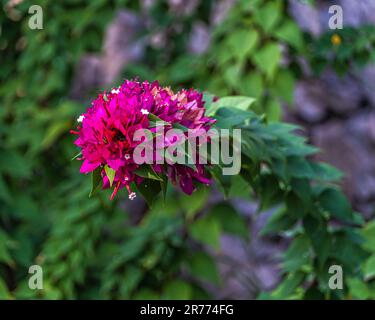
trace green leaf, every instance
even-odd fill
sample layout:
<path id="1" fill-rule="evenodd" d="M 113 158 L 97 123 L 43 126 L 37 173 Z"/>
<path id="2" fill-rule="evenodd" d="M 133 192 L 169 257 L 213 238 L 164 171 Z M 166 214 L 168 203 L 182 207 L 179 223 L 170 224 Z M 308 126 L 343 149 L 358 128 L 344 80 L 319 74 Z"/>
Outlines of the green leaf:
<path id="1" fill-rule="evenodd" d="M 253 59 L 254 63 L 259 69 L 265 73 L 268 78 L 273 78 L 279 64 L 281 60 L 281 52 L 278 43 L 268 43 L 254 54 Z"/>
<path id="2" fill-rule="evenodd" d="M 9 239 L 7 235 L 3 232 L 0 229 L 0 262 L 7 263 L 5 264 L 10 265 L 14 264 L 12 258 L 9 253 Z"/>
<path id="3" fill-rule="evenodd" d="M 11 298 L 11 296 L 8 290 L 7 286 L 3 280 L 3 279 L 0 278 L 0 299 L 2 300 L 6 300 Z"/>
<path id="4" fill-rule="evenodd" d="M 211 175 L 217 183 L 220 190 L 224 195 L 224 198 L 228 198 L 229 192 L 231 188 L 231 177 L 226 175 L 224 176 L 222 173 L 222 169 L 219 165 L 215 165 L 215 166 L 208 167 L 208 169 Z"/>
<path id="5" fill-rule="evenodd" d="M 7 185 L 6 184 L 2 176 L 0 174 L 0 199 L 1 199 L 8 203 L 12 203 L 11 202 L 12 197 Z"/>
<path id="6" fill-rule="evenodd" d="M 267 119 L 271 122 L 275 122 L 280 121 L 282 114 L 282 109 L 281 105 L 277 100 L 273 99 L 272 99 L 268 101 L 265 106 L 265 110 L 267 115 Z"/>
<path id="7" fill-rule="evenodd" d="M 246 221 L 235 209 L 235 208 L 228 203 L 223 202 L 223 203 L 218 204 L 211 208 L 208 214 L 214 216 L 219 222 L 220 220 L 221 227 L 224 233 L 228 233 L 230 234 L 239 236 L 247 240 L 249 239 L 249 228 L 247 225 Z"/>
<path id="8" fill-rule="evenodd" d="M 272 29 L 276 27 L 277 24 L 282 16 L 282 4 L 281 0 L 276 2 L 269 2 L 255 12 L 255 20 L 263 29 L 266 33 L 269 33 Z"/>
<path id="9" fill-rule="evenodd" d="M 245 94 L 257 98 L 255 99 L 259 99 L 262 95 L 264 91 L 264 80 L 261 74 L 256 72 L 251 72 L 244 76 L 240 84 L 241 94 Z"/>
<path id="10" fill-rule="evenodd" d="M 315 218 L 311 216 L 307 216 L 303 218 L 303 226 L 312 244 L 312 246 L 315 252 L 321 268 L 326 261 L 332 248 L 332 238 L 327 229 L 327 225 L 325 221 Z"/>
<path id="11" fill-rule="evenodd" d="M 48 148 L 64 133 L 65 133 L 69 130 L 71 123 L 68 119 L 67 121 L 60 122 L 56 122 L 54 123 L 48 128 L 43 140 L 42 140 L 41 144 L 42 148 Z"/>
<path id="12" fill-rule="evenodd" d="M 13 176 L 19 178 L 26 178 L 31 175 L 32 161 L 28 159 L 17 152 L 10 150 L 5 151 L 0 149 L 0 173 L 2 172 Z"/>
<path id="13" fill-rule="evenodd" d="M 209 194 L 209 189 L 205 187 L 202 186 L 190 195 L 181 194 L 180 203 L 182 207 L 186 212 L 187 218 L 192 218 L 204 207 L 207 202 Z"/>
<path id="14" fill-rule="evenodd" d="M 373 253 L 375 253 L 375 220 L 374 220 L 370 222 L 361 230 L 361 233 L 365 240 L 366 240 L 363 246 L 366 249 Z"/>
<path id="15" fill-rule="evenodd" d="M 319 199 L 320 205 L 326 210 L 334 217 L 342 221 L 347 222 L 353 222 L 353 212 L 351 206 L 349 202 L 342 192 L 336 189 L 331 188 L 325 190 L 320 194 Z"/>
<path id="16" fill-rule="evenodd" d="M 292 46 L 297 50 L 301 50 L 304 46 L 304 42 L 302 34 L 300 30 L 297 25 L 293 21 L 287 20 L 279 27 L 275 30 L 275 36 L 284 41 Z"/>
<path id="17" fill-rule="evenodd" d="M 268 234 L 275 233 L 279 233 L 288 229 L 289 229 L 295 225 L 297 221 L 296 217 L 290 215 L 284 208 L 282 209 L 272 215 L 268 220 L 264 228 L 262 229 L 260 234 L 263 236 Z"/>
<path id="18" fill-rule="evenodd" d="M 184 281 L 178 280 L 172 280 L 165 285 L 163 289 L 163 297 L 164 299 L 177 300 L 186 300 L 191 299 L 192 291 L 191 285 L 188 283 Z"/>
<path id="19" fill-rule="evenodd" d="M 310 178 L 314 177 L 314 172 L 310 165 L 309 161 L 301 157 L 293 156 L 287 158 L 287 170 L 290 177 L 301 178 Z"/>
<path id="20" fill-rule="evenodd" d="M 111 188 L 116 174 L 116 171 L 111 168 L 107 165 L 106 164 L 104 168 L 108 179 L 109 179 L 110 185 Z"/>
<path id="21" fill-rule="evenodd" d="M 190 272 L 195 278 L 200 279 L 206 280 L 216 285 L 220 284 L 220 276 L 218 270 L 217 265 L 214 259 L 209 255 L 202 251 L 194 253 L 190 258 L 186 259 Z"/>
<path id="22" fill-rule="evenodd" d="M 161 191 L 161 182 L 157 180 L 147 179 L 145 179 L 141 184 L 136 187 L 145 199 L 149 206 L 151 208 L 156 198 Z"/>
<path id="23" fill-rule="evenodd" d="M 331 181 L 336 181 L 341 179 L 343 175 L 341 171 L 340 171 L 334 167 L 325 163 L 318 162 L 311 162 L 310 165 L 314 172 L 314 180 Z"/>
<path id="24" fill-rule="evenodd" d="M 310 254 L 310 241 L 306 235 L 299 235 L 293 240 L 292 244 L 288 247 L 287 251 L 283 255 L 283 260 L 282 267 L 284 271 L 289 272 L 294 272 L 299 270 L 305 265 L 309 262 Z"/>
<path id="25" fill-rule="evenodd" d="M 347 280 L 347 281 L 349 288 L 349 290 L 353 298 L 364 300 L 369 298 L 370 294 L 369 288 L 367 287 L 366 283 L 361 280 L 362 279 L 355 278 L 351 278 Z"/>
<path id="26" fill-rule="evenodd" d="M 245 111 L 249 110 L 250 106 L 254 103 L 255 99 L 250 97 L 242 96 L 226 96 L 228 97 L 223 97 L 218 99 L 217 101 L 212 104 L 212 108 L 210 112 L 211 115 L 215 113 L 220 109 L 224 107 L 229 108 L 234 108 Z"/>
<path id="27" fill-rule="evenodd" d="M 369 280 L 374 278 L 375 276 L 375 254 L 373 254 L 366 262 L 364 268 L 364 275 L 366 280 Z"/>
<path id="28" fill-rule="evenodd" d="M 259 36 L 257 30 L 247 29 L 237 30 L 229 35 L 227 39 L 227 43 L 230 51 L 235 57 L 241 61 L 246 58 L 246 56 L 252 52 L 255 48 L 259 40 Z"/>
<path id="29" fill-rule="evenodd" d="M 272 297 L 279 299 L 285 299 L 290 298 L 290 296 L 294 294 L 298 286 L 301 285 L 305 277 L 305 274 L 301 272 L 297 272 L 293 273 L 289 273 L 288 275 L 275 290 L 272 294 Z"/>
<path id="30" fill-rule="evenodd" d="M 158 175 L 154 170 L 151 165 L 142 165 L 134 171 L 135 174 L 141 177 L 148 179 L 156 180 L 164 182 L 163 178 Z"/>
<path id="31" fill-rule="evenodd" d="M 160 295 L 156 292 L 151 290 L 152 289 L 143 288 L 145 289 L 141 289 L 137 292 L 135 294 L 132 298 L 135 300 L 156 300 L 160 299 Z"/>
<path id="32" fill-rule="evenodd" d="M 100 187 L 100 183 L 102 179 L 101 172 L 102 170 L 100 166 L 93 171 L 91 173 L 91 189 L 89 195 L 89 197 L 92 197 L 99 188 Z"/>
<path id="33" fill-rule="evenodd" d="M 210 216 L 205 216 L 205 217 L 198 219 L 189 225 L 189 230 L 192 238 L 197 241 L 207 245 L 211 246 L 215 249 L 219 249 L 220 245 L 221 226 L 219 221 Z"/>
<path id="34" fill-rule="evenodd" d="M 82 155 L 82 152 L 81 151 L 77 154 L 71 159 L 72 161 L 76 159 Z"/>
<path id="35" fill-rule="evenodd" d="M 293 75 L 290 71 L 286 70 L 280 70 L 275 77 L 275 81 L 270 89 L 273 94 L 274 95 L 278 98 L 280 98 L 287 103 L 291 105 L 292 105 L 293 101 L 294 89 L 295 83 L 295 79 Z"/>
<path id="36" fill-rule="evenodd" d="M 224 128 L 229 129 L 237 126 L 244 123 L 245 121 L 250 119 L 253 115 L 253 113 L 249 111 L 245 111 L 238 109 L 225 107 L 221 107 L 217 112 L 215 117 L 216 117 L 217 122 L 216 120 L 215 126 L 219 128 Z"/>

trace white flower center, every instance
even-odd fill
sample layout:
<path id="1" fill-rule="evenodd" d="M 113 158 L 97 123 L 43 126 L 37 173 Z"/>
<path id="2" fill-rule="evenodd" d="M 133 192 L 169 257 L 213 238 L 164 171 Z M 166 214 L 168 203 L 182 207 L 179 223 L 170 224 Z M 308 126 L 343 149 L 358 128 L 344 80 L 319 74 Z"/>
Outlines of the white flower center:
<path id="1" fill-rule="evenodd" d="M 85 118 L 84 115 L 80 115 L 77 119 L 78 124 L 79 123 L 82 123 L 84 118 Z"/>
<path id="2" fill-rule="evenodd" d="M 148 115 L 149 113 L 149 111 L 145 109 L 141 109 L 141 113 L 144 115 Z"/>
<path id="3" fill-rule="evenodd" d="M 134 200 L 136 198 L 136 194 L 137 193 L 133 192 L 129 194 L 129 198 L 130 200 Z"/>
<path id="4" fill-rule="evenodd" d="M 130 159 L 130 155 L 129 154 L 125 154 L 125 159 L 128 160 Z"/>
<path id="5" fill-rule="evenodd" d="M 111 93 L 114 94 L 118 94 L 120 91 L 120 89 L 118 88 L 116 89 L 112 89 Z"/>

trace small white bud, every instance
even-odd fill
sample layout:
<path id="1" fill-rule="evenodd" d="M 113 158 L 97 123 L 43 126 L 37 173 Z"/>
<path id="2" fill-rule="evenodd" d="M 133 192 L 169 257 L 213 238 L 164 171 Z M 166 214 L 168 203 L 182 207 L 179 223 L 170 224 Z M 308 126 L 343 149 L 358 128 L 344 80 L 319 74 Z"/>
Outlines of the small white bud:
<path id="1" fill-rule="evenodd" d="M 144 115 L 148 115 L 149 113 L 149 111 L 145 109 L 141 109 L 141 113 Z"/>
<path id="2" fill-rule="evenodd" d="M 82 123 L 84 118 L 85 118 L 84 115 L 80 115 L 77 119 L 78 124 L 79 123 Z"/>
<path id="3" fill-rule="evenodd" d="M 135 192 L 131 192 L 129 195 L 129 199 L 132 200 L 134 200 L 136 197 L 136 193 Z"/>

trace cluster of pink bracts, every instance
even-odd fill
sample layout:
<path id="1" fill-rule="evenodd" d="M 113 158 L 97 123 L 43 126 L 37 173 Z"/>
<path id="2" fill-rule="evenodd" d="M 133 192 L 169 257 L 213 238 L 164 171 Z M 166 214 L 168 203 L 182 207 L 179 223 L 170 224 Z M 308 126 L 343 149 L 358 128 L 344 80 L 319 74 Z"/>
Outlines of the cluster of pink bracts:
<path id="1" fill-rule="evenodd" d="M 192 89 L 184 90 L 174 93 L 170 88 L 161 87 L 156 81 L 152 83 L 126 80 L 121 86 L 107 93 L 101 94 L 93 102 L 91 107 L 77 119 L 79 124 L 76 131 L 71 132 L 79 136 L 75 143 L 81 150 L 81 157 L 77 159 L 83 160 L 80 172 L 86 174 L 100 167 L 103 180 L 103 188 L 110 188 L 110 183 L 103 166 L 107 165 L 116 172 L 113 182 L 114 189 L 111 199 L 116 195 L 119 190 L 125 187 L 128 191 L 130 200 L 136 196 L 130 186 L 133 181 L 138 186 L 144 179 L 133 172 L 140 166 L 133 161 L 133 151 L 140 142 L 134 142 L 133 135 L 138 129 L 148 129 L 152 130 L 149 119 L 149 113 L 156 116 L 171 126 L 177 123 L 189 129 L 200 129 L 209 130 L 214 120 L 205 116 L 204 102 L 202 98 L 202 94 Z M 195 190 L 194 180 L 206 184 L 211 182 L 205 175 L 204 166 L 197 163 L 195 169 L 181 164 L 167 164 L 163 165 L 153 164 L 152 169 L 159 174 L 165 174 L 174 184 L 178 183 L 185 193 L 190 194 Z"/>

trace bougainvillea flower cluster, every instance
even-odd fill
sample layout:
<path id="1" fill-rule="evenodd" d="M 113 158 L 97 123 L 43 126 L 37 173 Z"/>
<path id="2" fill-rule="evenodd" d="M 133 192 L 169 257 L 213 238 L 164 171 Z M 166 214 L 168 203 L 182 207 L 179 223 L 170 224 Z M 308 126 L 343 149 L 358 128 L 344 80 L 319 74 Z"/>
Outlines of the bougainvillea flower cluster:
<path id="1" fill-rule="evenodd" d="M 192 89 L 188 90 L 183 89 L 175 93 L 168 87 L 161 87 L 157 81 L 151 83 L 126 80 L 121 86 L 101 94 L 92 102 L 92 106 L 77 119 L 78 127 L 71 133 L 79 135 L 74 144 L 82 150 L 79 160 L 83 161 L 80 172 L 86 174 L 96 170 L 100 170 L 104 188 L 114 187 L 112 199 L 120 189 L 127 188 L 130 200 L 136 196 L 132 186 L 141 184 L 144 178 L 135 173 L 140 166 L 132 160 L 133 151 L 140 142 L 133 139 L 134 133 L 140 129 L 156 130 L 151 126 L 150 115 L 153 115 L 162 120 L 169 126 L 177 124 L 193 130 L 198 129 L 209 130 L 214 120 L 205 116 L 204 102 L 202 94 Z M 172 182 L 179 185 L 185 193 L 190 194 L 195 190 L 195 182 L 207 184 L 211 181 L 206 175 L 204 166 L 198 163 L 193 168 L 185 165 L 177 164 L 151 165 L 156 173 L 165 175 Z M 106 168 L 107 166 L 115 173 L 110 182 Z"/>

